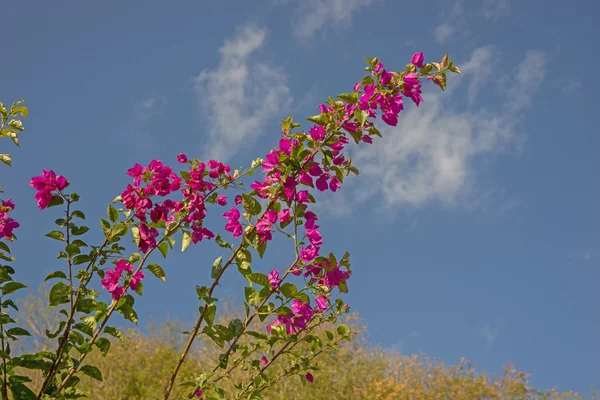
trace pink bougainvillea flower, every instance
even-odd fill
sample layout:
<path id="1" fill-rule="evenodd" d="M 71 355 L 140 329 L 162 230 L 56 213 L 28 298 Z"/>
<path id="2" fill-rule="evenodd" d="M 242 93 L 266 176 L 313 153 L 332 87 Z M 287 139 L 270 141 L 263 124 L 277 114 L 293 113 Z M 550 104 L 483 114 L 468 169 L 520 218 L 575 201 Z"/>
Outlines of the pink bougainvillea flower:
<path id="1" fill-rule="evenodd" d="M 305 220 L 306 220 L 305 224 L 305 228 L 308 229 L 317 229 L 317 225 L 316 227 L 315 222 L 319 218 L 311 211 L 307 211 L 304 216 Z"/>
<path id="2" fill-rule="evenodd" d="M 281 223 L 286 223 L 290 221 L 291 217 L 290 213 L 290 209 L 285 209 L 281 210 L 278 216 L 279 219 Z"/>
<path id="3" fill-rule="evenodd" d="M 308 168 L 308 173 L 313 176 L 319 176 L 323 174 L 323 172 L 319 164 L 314 164 Z"/>
<path id="4" fill-rule="evenodd" d="M 42 176 L 34 177 L 30 182 L 30 186 L 38 191 L 34 196 L 38 202 L 38 206 L 41 210 L 47 208 L 51 201 L 54 194 L 54 192 L 61 191 L 70 183 L 62 176 L 57 176 L 53 170 L 42 170 Z"/>
<path id="5" fill-rule="evenodd" d="M 312 244 L 305 248 L 303 247 L 301 251 L 301 260 L 305 262 L 309 262 L 316 258 L 318 255 L 319 249 L 315 246 Z"/>
<path id="6" fill-rule="evenodd" d="M 136 272 L 131 278 L 130 282 L 130 286 L 133 290 L 137 290 L 137 288 L 140 283 L 143 279 L 144 277 L 144 273 L 141 271 Z"/>
<path id="7" fill-rule="evenodd" d="M 281 138 L 283 139 L 280 139 L 279 145 L 282 152 L 288 155 L 290 155 L 292 150 L 292 142 L 291 140 L 286 138 Z"/>
<path id="8" fill-rule="evenodd" d="M 274 270 L 270 273 L 268 274 L 268 278 L 269 282 L 273 288 L 279 287 L 278 286 L 281 281 L 281 280 L 279 277 L 279 272 L 278 270 Z"/>
<path id="9" fill-rule="evenodd" d="M 317 305 L 318 310 L 319 310 L 323 311 L 327 309 L 328 305 L 326 296 L 319 296 L 315 298 L 315 301 Z"/>
<path id="10" fill-rule="evenodd" d="M 302 267 L 298 265 L 294 265 L 291 270 L 291 273 L 296 276 L 298 276 L 302 274 Z"/>
<path id="11" fill-rule="evenodd" d="M 329 186 L 331 191 L 334 192 L 335 192 L 341 187 L 341 183 L 339 181 L 336 177 L 333 177 L 330 182 Z"/>
<path id="12" fill-rule="evenodd" d="M 268 364 L 268 358 L 267 360 L 266 356 L 262 356 L 261 360 L 261 364 L 266 365 Z"/>
<path id="13" fill-rule="evenodd" d="M 195 392 L 195 397 L 202 398 L 204 394 L 203 390 L 199 389 Z"/>
<path id="14" fill-rule="evenodd" d="M 130 273 L 132 272 L 134 268 L 132 264 L 124 260 L 119 260 L 115 265 L 115 272 L 117 272 L 120 276 L 124 270 Z"/>
<path id="15" fill-rule="evenodd" d="M 158 232 L 156 228 L 150 228 L 145 224 L 143 223 L 138 226 L 139 232 L 139 248 L 144 254 L 150 249 L 156 248 L 156 237 L 158 236 Z"/>
<path id="16" fill-rule="evenodd" d="M 314 379 L 313 375 L 309 372 L 307 372 L 306 375 L 306 380 L 311 383 L 313 383 Z"/>
<path id="17" fill-rule="evenodd" d="M 249 186 L 256 191 L 259 197 L 265 199 L 269 197 L 270 195 L 270 186 L 268 183 L 256 181 L 252 184 Z"/>
<path id="18" fill-rule="evenodd" d="M 183 164 L 187 162 L 188 160 L 187 156 L 183 153 L 179 153 L 177 157 L 178 162 Z"/>
<path id="19" fill-rule="evenodd" d="M 0 221 L 0 238 L 5 238 L 9 239 L 9 240 L 13 238 L 13 230 L 19 227 L 20 225 L 18 222 L 11 218 L 5 218 L 1 220 Z"/>
<path id="20" fill-rule="evenodd" d="M 221 205 L 219 206 L 223 206 L 227 205 L 227 197 L 224 195 L 219 195 L 217 198 L 217 204 Z"/>
<path id="21" fill-rule="evenodd" d="M 223 214 L 224 217 L 228 219 L 228 223 L 226 224 L 225 229 L 233 234 L 234 238 L 241 236 L 242 232 L 242 227 L 239 221 L 240 214 L 238 210 L 233 206 L 229 211 Z"/>
<path id="22" fill-rule="evenodd" d="M 296 201 L 299 203 L 305 203 L 310 201 L 310 199 L 308 191 L 304 190 L 300 191 L 296 194 Z"/>
<path id="23" fill-rule="evenodd" d="M 313 140 L 317 141 L 321 141 L 325 138 L 326 132 L 325 128 L 326 127 L 314 125 L 310 130 L 310 135 Z"/>
<path id="24" fill-rule="evenodd" d="M 329 174 L 325 173 L 324 172 L 316 181 L 316 187 L 319 191 L 323 191 L 327 190 L 328 186 L 327 181 L 328 181 L 330 177 Z"/>
<path id="25" fill-rule="evenodd" d="M 242 196 L 240 195 L 236 195 L 234 199 L 235 204 L 238 205 L 242 203 Z"/>
<path id="26" fill-rule="evenodd" d="M 313 186 L 313 179 L 309 174 L 302 170 L 303 171 L 300 171 L 298 178 L 298 182 L 311 186 Z"/>
<path id="27" fill-rule="evenodd" d="M 322 245 L 323 240 L 321 235 L 317 229 L 306 229 L 306 233 L 305 233 L 311 244 L 315 246 L 319 246 Z"/>
<path id="28" fill-rule="evenodd" d="M 424 56 L 423 52 L 418 52 L 413 55 L 411 59 L 411 63 L 420 68 L 423 66 L 424 60 Z"/>
<path id="29" fill-rule="evenodd" d="M 283 185 L 284 191 L 284 195 L 287 201 L 291 201 L 294 197 L 295 189 L 298 184 L 295 179 L 292 175 L 288 175 Z"/>

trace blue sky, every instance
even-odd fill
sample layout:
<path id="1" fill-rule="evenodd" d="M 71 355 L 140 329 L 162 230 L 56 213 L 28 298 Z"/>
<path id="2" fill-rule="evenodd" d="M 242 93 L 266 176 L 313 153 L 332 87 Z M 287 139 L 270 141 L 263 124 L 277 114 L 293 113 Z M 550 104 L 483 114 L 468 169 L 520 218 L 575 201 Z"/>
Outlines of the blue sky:
<path id="1" fill-rule="evenodd" d="M 156 158 L 174 165 L 177 152 L 195 156 L 222 156 L 236 168 L 267 152 L 279 139 L 278 121 L 291 113 L 299 119 L 317 113 L 317 105 L 328 96 L 348 91 L 363 74 L 363 56 L 377 56 L 390 68 L 402 69 L 415 51 L 423 51 L 427 60 L 439 60 L 447 51 L 465 74 L 453 77 L 445 94 L 433 86 L 425 92 L 425 103 L 402 114 L 398 128 L 383 128 L 384 138 L 370 147 L 351 150 L 362 174 L 335 195 L 321 196 L 320 219 L 329 252 L 351 250 L 354 270 L 348 301 L 367 321 L 372 342 L 410 352 L 422 350 L 451 364 L 463 357 L 492 372 L 511 361 L 520 369 L 532 373 L 535 386 L 583 391 L 600 383 L 600 319 L 598 315 L 600 270 L 600 215 L 597 210 L 600 139 L 597 134 L 594 67 L 600 60 L 596 47 L 600 29 L 593 26 L 600 9 L 594 1 L 581 1 L 576 8 L 564 2 L 535 0 L 524 2 L 501 0 L 420 3 L 388 0 L 332 0 L 229 2 L 185 1 L 169 4 L 152 0 L 120 2 L 6 2 L 2 7 L 0 34 L 4 41 L 0 75 L 0 98 L 5 104 L 22 97 L 31 110 L 19 149 L 11 148 L 13 169 L 2 168 L 2 184 L 18 205 L 15 216 L 22 223 L 14 249 L 20 278 L 36 288 L 45 274 L 59 267 L 56 244 L 44 238 L 59 210 L 37 211 L 28 181 L 46 167 L 66 176 L 83 198 L 82 207 L 94 229 L 106 206 L 127 184 L 126 168 Z M 137 311 L 158 321 L 170 316 L 190 321 L 196 308 L 194 285 L 208 282 L 210 262 L 220 253 L 211 245 L 204 244 L 161 263 L 167 272 L 167 285 L 149 278 Z M 269 270 L 285 261 L 286 251 L 276 248 L 262 269 Z M 222 289 L 221 296 L 240 296 L 234 275 Z"/>

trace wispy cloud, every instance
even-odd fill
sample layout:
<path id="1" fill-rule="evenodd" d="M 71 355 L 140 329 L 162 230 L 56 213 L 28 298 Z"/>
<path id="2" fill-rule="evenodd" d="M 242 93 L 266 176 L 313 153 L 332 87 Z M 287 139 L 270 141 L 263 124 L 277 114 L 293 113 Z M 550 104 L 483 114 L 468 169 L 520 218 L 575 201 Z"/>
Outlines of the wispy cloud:
<path id="1" fill-rule="evenodd" d="M 510 0 L 483 0 L 482 11 L 483 16 L 487 19 L 496 19 L 502 17 L 508 16 L 510 13 Z"/>
<path id="2" fill-rule="evenodd" d="M 497 330 L 493 328 L 490 324 L 484 324 L 480 329 L 479 335 L 481 339 L 483 339 L 485 345 L 486 351 L 490 351 L 494 345 L 497 339 L 498 335 Z"/>
<path id="3" fill-rule="evenodd" d="M 333 25 L 346 24 L 351 20 L 353 14 L 363 8 L 372 5 L 375 0 L 303 0 L 298 11 L 299 19 L 294 20 L 293 32 L 296 37 L 305 38 L 313 36 L 316 32 L 325 27 Z"/>
<path id="4" fill-rule="evenodd" d="M 460 26 L 464 27 L 465 13 L 464 7 L 462 1 L 456 1 L 449 13 L 444 13 L 444 22 L 437 26 L 434 32 L 434 37 L 438 43 L 442 44 L 449 40 L 454 35 L 457 33 Z M 465 32 L 463 27 L 462 35 Z"/>
<path id="5" fill-rule="evenodd" d="M 527 51 L 523 60 L 516 68 L 516 73 L 514 77 L 515 81 L 513 85 L 509 87 L 508 94 L 510 99 L 509 104 L 510 111 L 517 112 L 521 112 L 530 106 L 534 95 L 540 87 L 543 82 L 545 76 L 546 56 L 542 51 L 536 50 Z"/>
<path id="6" fill-rule="evenodd" d="M 208 132 L 204 146 L 204 157 L 228 161 L 242 149 L 253 145 L 260 136 L 267 120 L 282 113 L 290 104 L 291 98 L 284 71 L 271 63 L 267 64 L 259 61 L 253 56 L 265 43 L 267 34 L 265 30 L 248 25 L 239 28 L 232 39 L 226 41 L 219 50 L 220 60 L 216 69 L 202 71 L 195 79 L 195 90 L 208 123 Z"/>
<path id="7" fill-rule="evenodd" d="M 460 0 L 447 3 L 452 4 L 451 8 L 443 10 L 440 17 L 441 21 L 434 31 L 434 38 L 438 43 L 443 44 L 451 40 L 464 39 L 474 34 L 469 27 L 474 19 L 480 20 L 483 18 L 487 20 L 496 20 L 510 15 L 510 4 L 509 0 L 485 0 L 475 5 L 465 6 L 464 1 Z"/>
<path id="8" fill-rule="evenodd" d="M 487 47 L 474 50 L 469 61 L 457 64 L 466 66 L 464 76 L 451 82 L 450 93 L 426 93 L 425 102 L 420 108 L 411 107 L 402 113 L 398 127 L 379 126 L 384 138 L 369 146 L 362 146 L 353 150 L 353 162 L 361 171 L 360 187 L 353 185 L 352 180 L 344 187 L 335 201 L 328 209 L 335 209 L 338 215 L 348 212 L 358 204 L 376 199 L 387 207 L 379 208 L 387 213 L 403 205 L 418 206 L 433 203 L 447 206 L 471 209 L 481 201 L 481 195 L 474 190 L 477 176 L 477 161 L 482 157 L 492 155 L 505 150 L 510 145 L 518 143 L 516 129 L 519 119 L 530 103 L 544 75 L 544 54 L 536 51 L 527 52 L 522 62 L 511 75 L 513 79 L 505 93 L 507 99 L 504 104 L 491 110 L 472 106 L 459 109 L 451 105 L 459 103 L 453 98 L 457 86 L 462 82 L 470 79 L 468 90 L 471 99 L 490 82 L 485 65 L 478 68 L 470 67 L 483 60 L 490 60 L 494 52 Z M 536 76 L 531 75 L 530 69 L 535 69 Z M 488 188 L 487 198 L 493 194 Z M 513 99 L 517 92 L 519 99 Z"/>
<path id="9" fill-rule="evenodd" d="M 577 90 L 581 88 L 582 84 L 581 81 L 582 80 L 577 77 L 572 77 L 574 78 L 571 78 L 565 82 L 564 86 L 562 86 L 561 91 L 564 93 L 569 93 Z"/>
<path id="10" fill-rule="evenodd" d="M 142 125 L 145 125 L 154 114 L 160 113 L 160 109 L 166 105 L 166 100 L 164 97 L 155 95 L 150 95 L 134 103 L 133 107 L 136 118 Z"/>

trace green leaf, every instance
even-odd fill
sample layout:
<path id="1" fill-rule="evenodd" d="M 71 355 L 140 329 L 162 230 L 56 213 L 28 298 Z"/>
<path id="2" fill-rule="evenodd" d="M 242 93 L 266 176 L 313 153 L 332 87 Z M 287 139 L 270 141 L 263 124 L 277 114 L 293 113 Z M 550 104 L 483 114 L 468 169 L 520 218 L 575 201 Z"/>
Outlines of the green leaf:
<path id="1" fill-rule="evenodd" d="M 105 236 L 108 236 L 111 231 L 111 226 L 109 222 L 103 219 L 101 219 L 101 226 Z"/>
<path id="2" fill-rule="evenodd" d="M 132 227 L 131 229 L 132 235 L 137 246 L 139 246 L 140 241 L 139 228 L 135 227 Z"/>
<path id="3" fill-rule="evenodd" d="M 59 326 L 59 328 L 53 333 L 51 333 L 47 328 L 45 332 L 47 337 L 51 339 L 56 338 L 62 331 L 66 324 L 66 322 L 64 321 L 60 321 Z"/>
<path id="4" fill-rule="evenodd" d="M 191 236 L 187 231 L 183 231 L 182 236 L 182 249 L 181 251 L 183 252 L 188 248 L 191 243 Z"/>
<path id="5" fill-rule="evenodd" d="M 212 279 L 216 279 L 219 275 L 221 273 L 222 267 L 222 256 L 219 256 L 213 263 L 211 273 L 211 277 Z"/>
<path id="6" fill-rule="evenodd" d="M 10 254 L 10 249 L 6 243 L 0 241 L 0 250 L 4 251 Z"/>
<path id="7" fill-rule="evenodd" d="M 71 257 L 73 257 L 81 253 L 79 247 L 73 244 L 68 244 L 65 248 L 66 253 Z"/>
<path id="8" fill-rule="evenodd" d="M 354 118 L 362 124 L 364 124 L 369 114 L 365 111 L 363 110 L 357 109 L 354 114 Z"/>
<path id="9" fill-rule="evenodd" d="M 46 235 L 44 235 L 53 239 L 61 241 L 65 241 L 64 236 L 64 234 L 60 231 L 55 231 L 57 230 L 49 232 Z"/>
<path id="10" fill-rule="evenodd" d="M 250 252 L 246 249 L 240 249 L 236 255 L 236 261 L 241 269 L 244 270 L 248 269 L 250 266 L 252 261 L 252 257 Z"/>
<path id="11" fill-rule="evenodd" d="M 85 215 L 82 211 L 78 210 L 74 210 L 71 214 L 73 217 L 77 217 L 81 219 L 85 219 Z"/>
<path id="12" fill-rule="evenodd" d="M 291 283 L 287 282 L 282 285 L 280 290 L 284 295 L 287 298 L 292 298 L 296 296 L 298 292 L 297 287 Z"/>
<path id="13" fill-rule="evenodd" d="M 88 335 L 88 336 L 92 336 L 93 334 L 93 330 L 88 324 L 81 322 L 79 322 L 73 325 L 73 329 L 76 329 Z"/>
<path id="14" fill-rule="evenodd" d="M 102 375 L 99 369 L 96 367 L 90 365 L 86 365 L 82 367 L 81 367 L 80 371 L 89 376 L 97 380 L 102 381 Z"/>
<path id="15" fill-rule="evenodd" d="M 159 265 L 152 263 L 148 265 L 147 269 L 155 276 L 164 282 L 166 282 L 166 275 L 163 269 Z"/>
<path id="16" fill-rule="evenodd" d="M 12 293 L 20 289 L 27 287 L 27 286 L 21 283 L 17 282 L 8 282 L 3 286 L 2 290 L 2 294 L 5 295 Z"/>
<path id="17" fill-rule="evenodd" d="M 247 302 L 251 305 L 256 305 L 259 303 L 260 299 L 259 292 L 255 289 L 251 287 L 245 287 L 245 298 Z"/>
<path id="18" fill-rule="evenodd" d="M 25 106 L 17 106 L 11 108 L 11 115 L 17 116 L 18 113 L 20 113 L 23 118 L 27 118 L 28 114 L 28 108 Z"/>
<path id="19" fill-rule="evenodd" d="M 212 305 L 207 306 L 207 308 L 204 318 L 208 326 L 212 326 L 213 324 L 216 313 L 216 305 L 214 304 L 210 304 Z"/>
<path id="20" fill-rule="evenodd" d="M 69 301 L 68 295 L 70 288 L 62 282 L 58 282 L 51 288 L 49 296 L 49 300 L 50 306 L 56 306 L 65 303 Z"/>
<path id="21" fill-rule="evenodd" d="M 310 298 L 309 297 L 306 293 L 302 292 L 298 292 L 294 297 L 296 299 L 304 303 L 308 303 L 310 302 Z"/>
<path id="22" fill-rule="evenodd" d="M 8 154 L 0 154 L 0 161 L 9 166 L 11 166 L 12 161 L 12 157 Z"/>
<path id="23" fill-rule="evenodd" d="M 268 241 L 266 241 L 261 244 L 258 245 L 257 250 L 258 253 L 260 258 L 262 259 L 265 252 L 267 248 L 267 245 Z"/>
<path id="24" fill-rule="evenodd" d="M 36 400 L 37 398 L 36 394 L 30 389 L 22 383 L 14 383 L 10 385 L 10 389 L 13 399 L 26 400 Z"/>
<path id="25" fill-rule="evenodd" d="M 106 355 L 110 349 L 111 343 L 108 339 L 104 338 L 100 338 L 96 340 L 95 344 L 100 350 L 103 356 L 107 356 Z"/>
<path id="26" fill-rule="evenodd" d="M 238 336 L 242 332 L 244 328 L 244 324 L 241 320 L 236 318 L 229 322 L 229 328 L 233 333 L 234 336 Z"/>
<path id="27" fill-rule="evenodd" d="M 242 193 L 242 204 L 245 209 L 248 213 L 252 215 L 257 215 L 261 213 L 262 208 L 260 204 L 255 198 L 244 193 L 243 195 Z"/>
<path id="28" fill-rule="evenodd" d="M 104 333 L 108 334 L 117 338 L 122 341 L 124 340 L 124 338 L 122 332 L 118 329 L 114 327 L 108 326 L 107 325 L 104 329 Z"/>
<path id="29" fill-rule="evenodd" d="M 328 117 L 327 113 L 321 113 L 321 114 L 309 117 L 310 118 L 305 118 L 309 121 L 322 126 L 326 125 L 328 121 Z"/>
<path id="30" fill-rule="evenodd" d="M 22 328 L 18 327 L 14 327 L 14 328 L 9 329 L 5 332 L 9 335 L 16 336 L 31 336 L 31 334 L 26 330 Z"/>
<path id="31" fill-rule="evenodd" d="M 79 236 L 77 235 L 82 235 L 89 231 L 89 228 L 86 226 L 83 226 L 79 227 L 72 227 L 71 231 L 72 235 Z"/>
<path id="32" fill-rule="evenodd" d="M 158 245 L 158 248 L 160 252 L 163 256 L 165 258 L 167 257 L 169 249 L 169 246 L 167 242 L 163 242 Z"/>
<path id="33" fill-rule="evenodd" d="M 90 262 L 92 259 L 93 258 L 88 255 L 78 255 L 73 258 L 73 263 L 74 265 L 78 265 Z"/>
<path id="34" fill-rule="evenodd" d="M 248 279 L 253 283 L 255 283 L 262 286 L 267 286 L 271 285 L 266 274 L 261 273 L 253 273 L 248 276 Z"/>
<path id="35" fill-rule="evenodd" d="M 339 98 L 344 101 L 351 104 L 354 104 L 358 102 L 358 94 L 355 92 L 351 93 L 344 93 L 337 96 L 337 98 Z"/>
<path id="36" fill-rule="evenodd" d="M 208 294 L 208 288 L 205 286 L 196 286 L 197 296 L 198 294 L 198 299 L 200 300 L 207 296 Z"/>
<path id="37" fill-rule="evenodd" d="M 220 336 L 226 341 L 231 341 L 234 337 L 234 333 L 228 328 L 224 326 L 220 325 L 214 325 L 213 328 L 217 333 Z"/>
<path id="38" fill-rule="evenodd" d="M 217 234 L 214 240 L 219 246 L 223 248 L 227 248 L 232 249 L 232 245 L 222 240 L 221 236 L 218 234 Z"/>
<path id="39" fill-rule="evenodd" d="M 334 336 L 332 332 L 327 330 L 326 333 L 327 337 L 330 341 L 334 339 Z"/>
<path id="40" fill-rule="evenodd" d="M 119 218 L 119 214 L 115 207 L 114 207 L 111 205 L 109 205 L 107 209 L 107 214 L 111 222 L 115 223 L 118 219 Z"/>
<path id="41" fill-rule="evenodd" d="M 48 205 L 48 208 L 62 205 L 64 202 L 63 198 L 62 197 L 58 195 L 54 195 Z"/>

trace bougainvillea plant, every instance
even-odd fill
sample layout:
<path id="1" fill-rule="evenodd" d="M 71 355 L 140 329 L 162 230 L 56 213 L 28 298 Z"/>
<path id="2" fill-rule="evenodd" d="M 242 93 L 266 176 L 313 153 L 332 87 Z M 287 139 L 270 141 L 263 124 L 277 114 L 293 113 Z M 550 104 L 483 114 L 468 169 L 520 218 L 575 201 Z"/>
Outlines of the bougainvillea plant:
<path id="1" fill-rule="evenodd" d="M 379 117 L 385 124 L 395 126 L 407 101 L 419 106 L 423 102 L 421 84 L 427 79 L 444 90 L 448 72 L 461 73 L 447 55 L 439 62 L 425 63 L 423 53 L 415 53 L 403 72 L 388 71 L 377 58 L 367 58 L 367 76 L 353 86 L 353 90 L 319 105 L 319 114 L 306 119 L 313 124 L 306 131 L 290 117 L 282 121 L 279 144 L 244 170 L 236 170 L 216 160 L 202 161 L 180 153 L 176 158 L 181 167 L 179 172 L 155 159 L 148 165 L 136 164 L 126 172 L 132 180 L 107 209 L 107 218 L 100 220 L 104 238 L 101 244 L 92 245 L 85 242 L 85 214 L 77 208 L 81 196 L 70 190 L 70 181 L 49 169 L 30 181 L 38 208 L 64 207 L 54 229 L 45 235 L 61 244 L 58 259 L 64 259 L 65 269 L 51 272 L 45 280 L 56 280 L 49 293 L 49 306 L 58 307 L 62 316 L 54 331 L 46 331 L 47 337 L 56 339 L 56 350 L 13 356 L 9 343 L 29 334 L 8 313 L 18 306 L 7 296 L 26 286 L 13 280 L 15 270 L 7 264 L 1 266 L 0 326 L 2 367 L 1 398 L 28 399 L 71 399 L 86 396 L 77 387 L 82 374 L 102 381 L 102 371 L 85 361 L 91 351 L 109 352 L 113 338 L 124 340 L 120 331 L 109 324 L 116 312 L 135 324 L 139 320 L 134 308 L 136 297 L 142 295 L 144 280 L 151 274 L 165 282 L 166 271 L 150 258 L 156 254 L 165 258 L 176 246 L 183 251 L 200 242 L 215 242 L 225 254 L 217 258 L 210 269 L 210 280 L 195 287 L 200 304 L 197 320 L 165 386 L 164 399 L 168 399 L 184 362 L 195 340 L 204 334 L 224 350 L 209 371 L 199 371 L 195 380 L 177 383 L 189 389 L 189 398 L 218 399 L 256 399 L 267 388 L 288 377 L 299 376 L 303 384 L 319 378 L 318 355 L 328 349 L 335 349 L 341 341 L 349 340 L 354 332 L 336 320 L 349 309 L 340 296 L 348 292 L 348 282 L 352 274 L 349 254 L 337 255 L 327 253 L 314 206 L 316 192 L 337 192 L 351 173 L 360 174 L 345 150 L 350 141 L 366 146 L 382 136 L 374 123 Z M 233 265 L 247 281 L 243 304 L 245 316 L 222 325 L 215 323 L 218 301 L 215 291 Z M 16 205 L 9 199 L 0 202 L 0 256 L 6 263 L 14 261 L 8 244 L 16 238 L 14 231 L 20 225 L 9 215 Z M 290 242 L 290 262 L 274 270 L 260 272 L 260 262 L 277 233 Z M 7 109 L 0 103 L 2 122 L 0 136 L 8 136 L 18 145 L 18 132 L 24 129 L 19 117 L 27 117 L 27 108 L 19 102 Z M 248 372 L 247 382 L 233 382 L 235 393 L 227 393 L 220 385 L 237 367 Z M 21 368 L 39 370 L 43 377 L 42 387 L 29 387 L 30 378 L 19 374 Z M 222 227 L 209 226 L 206 217 L 215 213 L 223 216 L 224 232 L 214 233 Z M 311 356 L 297 356 L 293 349 L 300 343 L 310 343 Z M 284 369 L 269 368 L 283 356 L 289 360 Z M 243 181 L 254 175 L 260 175 L 246 189 Z M 0 160 L 10 166 L 11 156 L 0 153 Z M 336 326 L 335 332 L 318 329 L 326 324 Z M 125 246 L 128 239 L 137 247 L 132 253 Z M 258 320 L 263 328 L 252 331 Z"/>

